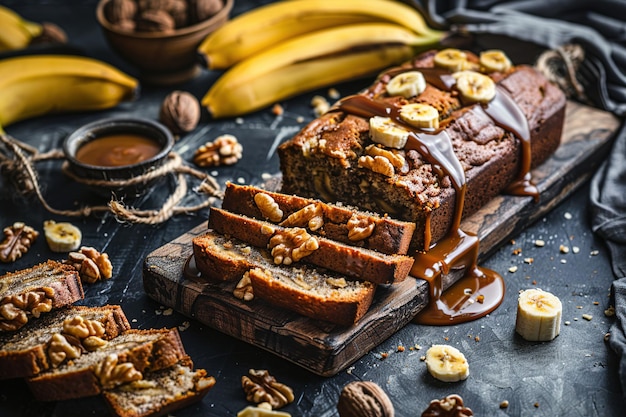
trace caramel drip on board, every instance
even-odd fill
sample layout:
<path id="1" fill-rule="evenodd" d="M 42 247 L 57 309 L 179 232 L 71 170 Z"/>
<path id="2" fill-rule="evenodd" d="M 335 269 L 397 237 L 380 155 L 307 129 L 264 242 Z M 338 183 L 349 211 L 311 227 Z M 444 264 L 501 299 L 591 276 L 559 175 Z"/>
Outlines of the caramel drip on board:
<path id="1" fill-rule="evenodd" d="M 427 280 L 429 288 L 429 303 L 414 319 L 415 323 L 434 325 L 448 325 L 473 320 L 488 314 L 501 304 L 504 294 L 504 283 L 502 278 L 497 272 L 477 266 L 478 246 L 479 242 L 478 237 L 460 230 L 466 187 L 465 172 L 453 151 L 451 140 L 444 128 L 434 131 L 417 130 L 405 124 L 399 117 L 399 109 L 385 104 L 363 95 L 345 97 L 338 105 L 339 110 L 362 117 L 387 116 L 410 131 L 405 150 L 416 150 L 436 168 L 440 176 L 446 175 L 450 177 L 456 192 L 456 202 L 453 223 L 446 237 L 424 252 L 416 252 L 414 256 L 415 262 L 411 271 L 411 275 Z M 463 277 L 454 284 L 444 294 L 444 275 L 462 273 Z M 428 226 L 425 232 L 426 243 L 430 243 L 430 231 Z M 430 213 L 428 215 L 426 227 L 430 222 Z"/>

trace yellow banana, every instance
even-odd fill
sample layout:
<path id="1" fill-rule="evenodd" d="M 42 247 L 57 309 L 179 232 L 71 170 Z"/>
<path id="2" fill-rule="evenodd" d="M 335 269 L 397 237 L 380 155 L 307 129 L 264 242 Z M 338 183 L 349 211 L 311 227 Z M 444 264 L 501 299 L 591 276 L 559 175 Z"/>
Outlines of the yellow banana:
<path id="1" fill-rule="evenodd" d="M 379 22 L 395 23 L 417 34 L 429 37 L 442 36 L 442 33 L 433 30 L 427 26 L 423 18 L 416 9 L 396 1 L 388 0 L 284 0 L 257 8 L 236 17 L 208 36 L 197 49 L 209 69 L 225 69 L 246 58 L 272 47 L 282 42 L 303 34 L 349 24 Z"/>
<path id="2" fill-rule="evenodd" d="M 309 33 L 285 42 L 240 62 L 221 76 L 212 86 L 201 102 L 206 106 L 214 117 L 235 116 L 259 109 L 276 101 L 307 91 L 360 76 L 364 76 L 409 59 L 418 50 L 434 46 L 440 39 L 439 35 L 425 36 L 415 34 L 398 25 L 385 23 L 370 23 L 350 25 Z M 329 69 L 335 73 L 329 74 Z"/>
<path id="3" fill-rule="evenodd" d="M 259 110 L 276 102 L 304 92 L 374 73 L 390 66 L 395 65 L 407 60 L 414 55 L 411 45 L 393 45 L 362 51 L 358 51 L 330 57 L 322 57 L 311 61 L 298 63 L 279 68 L 242 84 L 236 83 L 231 90 L 226 86 L 218 90 L 211 89 L 203 98 L 202 103 L 214 118 L 238 116 Z"/>
<path id="4" fill-rule="evenodd" d="M 33 55 L 5 59 L 0 61 L 0 130 L 12 123 L 29 118 L 46 114 L 79 111 L 99 110 L 113 107 L 123 101 L 134 99 L 138 92 L 138 80 L 99 60 L 77 56 L 49 55 Z"/>
<path id="5" fill-rule="evenodd" d="M 41 34 L 42 28 L 39 24 L 25 20 L 19 14 L 8 8 L 0 5 L 0 52 L 4 51 L 24 48 L 28 46 L 33 38 Z"/>

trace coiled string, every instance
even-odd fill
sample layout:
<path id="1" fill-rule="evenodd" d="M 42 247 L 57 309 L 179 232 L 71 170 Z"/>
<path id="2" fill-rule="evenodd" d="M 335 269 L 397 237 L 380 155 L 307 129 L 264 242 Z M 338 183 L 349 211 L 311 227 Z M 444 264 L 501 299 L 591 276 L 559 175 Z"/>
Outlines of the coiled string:
<path id="1" fill-rule="evenodd" d="M 75 181 L 88 186 L 109 189 L 116 188 L 120 189 L 144 184 L 169 174 L 175 174 L 177 186 L 159 209 L 143 210 L 128 207 L 113 197 L 107 205 L 84 206 L 74 210 L 63 210 L 52 207 L 44 197 L 35 164 L 43 161 L 64 159 L 63 151 L 57 149 L 44 153 L 4 133 L 0 133 L 0 142 L 5 149 L 0 149 L 0 172 L 8 177 L 22 195 L 34 193 L 45 209 L 54 214 L 71 217 L 86 217 L 96 213 L 111 212 L 119 221 L 146 224 L 158 224 L 166 221 L 174 215 L 191 213 L 212 205 L 222 194 L 218 183 L 212 176 L 188 166 L 176 152 L 171 152 L 164 164 L 155 169 L 126 180 L 98 180 L 82 178 L 73 174 L 69 168 L 69 164 L 66 160 L 62 166 L 63 172 Z M 203 202 L 192 206 L 179 206 L 188 191 L 187 174 L 202 181 L 195 191 L 208 197 Z"/>

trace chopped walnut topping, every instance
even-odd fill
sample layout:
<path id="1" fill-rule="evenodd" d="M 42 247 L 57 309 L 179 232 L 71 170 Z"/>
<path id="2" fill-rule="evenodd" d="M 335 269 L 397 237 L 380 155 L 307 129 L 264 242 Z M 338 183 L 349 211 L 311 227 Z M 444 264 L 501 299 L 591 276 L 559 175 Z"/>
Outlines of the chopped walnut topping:
<path id="1" fill-rule="evenodd" d="M 51 311 L 52 307 L 52 299 L 54 296 L 54 289 L 50 287 L 41 287 L 41 288 L 29 291 L 18 295 L 6 296 L 0 300 L 0 329 L 7 331 L 12 331 L 20 328 L 28 322 L 28 314 L 38 318 L 41 314 Z"/>
<path id="2" fill-rule="evenodd" d="M 406 161 L 403 155 L 394 151 L 387 149 L 381 147 L 376 145 L 370 145 L 365 148 L 365 153 L 370 156 L 375 157 L 379 156 L 388 159 L 395 169 L 401 169 L 405 165 Z"/>
<path id="3" fill-rule="evenodd" d="M 305 229 L 299 228 L 289 228 L 281 231 L 277 231 L 275 235 L 271 237 L 268 246 L 276 264 L 280 264 L 289 265 L 300 260 L 319 248 L 319 244 L 317 239 L 309 235 Z"/>
<path id="4" fill-rule="evenodd" d="M 235 289 L 233 291 L 233 295 L 237 298 L 244 301 L 249 301 L 253 300 L 254 296 L 253 288 L 251 282 L 248 271 L 246 272 L 241 279 L 237 284 Z"/>
<path id="5" fill-rule="evenodd" d="M 277 382 L 275 378 L 269 374 L 268 370 L 258 370 L 250 369 L 248 375 L 242 376 L 242 387 L 246 395 L 246 399 L 257 404 L 265 402 L 269 403 L 273 409 L 280 408 L 294 401 L 295 397 L 291 388 L 281 383 Z"/>
<path id="6" fill-rule="evenodd" d="M 320 229 L 324 223 L 323 210 L 321 205 L 312 203 L 297 211 L 288 216 L 280 225 L 287 227 L 303 227 L 308 226 L 310 230 L 314 231 Z"/>
<path id="7" fill-rule="evenodd" d="M 36 230 L 31 227 L 26 225 L 22 222 L 15 222 L 14 224 L 3 229 L 3 231 L 5 238 L 0 245 L 0 261 L 5 262 L 14 262 L 27 252 L 34 241 L 35 241 L 39 234 Z"/>
<path id="8" fill-rule="evenodd" d="M 472 410 L 464 406 L 462 398 L 459 395 L 453 394 L 445 397 L 445 398 L 431 401 L 427 409 L 422 413 L 422 417 L 468 417 L 473 416 Z"/>
<path id="9" fill-rule="evenodd" d="M 52 335 L 50 342 L 48 346 L 47 353 L 53 367 L 57 367 L 67 359 L 76 359 L 81 355 L 81 351 L 80 347 L 71 344 L 64 335 L 56 333 Z"/>
<path id="10" fill-rule="evenodd" d="M 241 160 L 243 148 L 235 136 L 228 134 L 224 134 L 215 139 L 213 142 L 208 142 L 197 149 L 193 158 L 193 162 L 199 166 L 203 167 L 207 167 L 225 165 L 232 165 Z"/>
<path id="11" fill-rule="evenodd" d="M 108 389 L 127 382 L 141 380 L 143 376 L 138 370 L 136 370 L 131 362 L 121 363 L 118 364 L 118 355 L 113 353 L 108 356 L 94 368 L 94 373 L 99 380 L 103 388 Z"/>
<path id="12" fill-rule="evenodd" d="M 358 160 L 358 166 L 362 168 L 370 169 L 372 171 L 383 175 L 389 177 L 393 176 L 395 172 L 393 166 L 389 160 L 383 157 L 379 156 L 375 157 L 367 156 L 361 156 Z"/>
<path id="13" fill-rule="evenodd" d="M 283 216 L 283 212 L 280 207 L 270 195 L 263 193 L 257 193 L 254 197 L 255 203 L 261 212 L 262 216 L 267 219 L 273 222 L 277 222 L 281 221 Z"/>
<path id="14" fill-rule="evenodd" d="M 101 279 L 110 279 L 112 276 L 112 265 L 107 253 L 101 253 L 94 248 L 84 246 L 81 247 L 79 252 L 70 252 L 65 263 L 72 265 L 79 273 L 82 281 L 88 283 L 94 283 Z"/>
<path id="15" fill-rule="evenodd" d="M 358 214 L 354 213 L 351 217 L 347 223 L 348 231 L 348 239 L 351 241 L 361 241 L 371 236 L 375 227 L 375 223 L 367 216 L 359 216 Z"/>

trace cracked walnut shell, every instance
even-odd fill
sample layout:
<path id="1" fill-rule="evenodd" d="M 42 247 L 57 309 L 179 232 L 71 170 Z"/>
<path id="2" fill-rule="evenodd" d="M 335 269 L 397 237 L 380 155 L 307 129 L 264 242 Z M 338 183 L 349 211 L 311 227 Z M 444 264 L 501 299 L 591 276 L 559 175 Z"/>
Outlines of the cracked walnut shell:
<path id="1" fill-rule="evenodd" d="M 269 403 L 273 409 L 280 408 L 294 401 L 295 397 L 291 388 L 281 383 L 277 382 L 275 378 L 269 374 L 268 370 L 258 370 L 250 369 L 248 375 L 244 375 L 241 380 L 243 389 L 246 394 L 246 399 L 257 404 L 265 402 Z"/>

